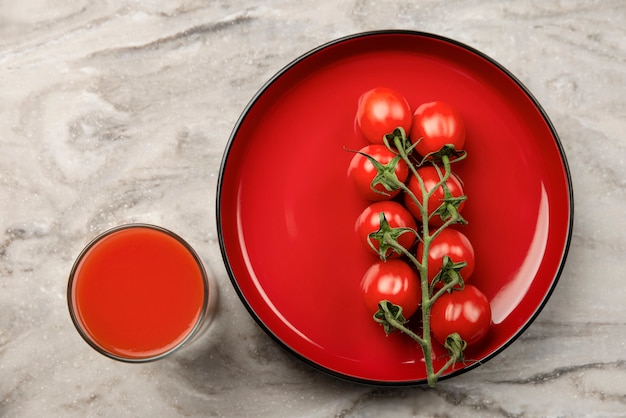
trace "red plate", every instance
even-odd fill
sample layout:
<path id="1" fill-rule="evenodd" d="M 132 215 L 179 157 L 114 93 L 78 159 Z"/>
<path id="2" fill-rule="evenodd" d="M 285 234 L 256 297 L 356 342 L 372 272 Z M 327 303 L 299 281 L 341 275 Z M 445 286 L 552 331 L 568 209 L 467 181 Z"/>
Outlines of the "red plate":
<path id="1" fill-rule="evenodd" d="M 343 148 L 358 149 L 367 143 L 354 132 L 354 116 L 359 95 L 372 88 L 382 85 L 403 92 L 413 109 L 425 101 L 446 100 L 458 110 L 466 122 L 468 158 L 454 167 L 464 182 L 468 198 L 463 214 L 470 224 L 462 228 L 474 245 L 477 265 L 471 281 L 487 295 L 492 306 L 494 325 L 484 346 L 467 356 L 476 361 L 455 367 L 445 377 L 467 371 L 497 354 L 519 336 L 538 314 L 554 288 L 565 261 L 571 235 L 573 216 L 572 188 L 567 163 L 556 132 L 541 107 L 523 85 L 503 67 L 476 50 L 452 40 L 425 33 L 386 30 L 346 37 L 322 46 L 295 60 L 271 79 L 252 100 L 235 127 L 223 159 L 218 189 L 217 218 L 222 254 L 233 285 L 254 319 L 287 350 L 323 371 L 347 379 L 371 384 L 402 385 L 425 383 L 422 349 L 406 336 L 396 332 L 387 338 L 365 309 L 359 287 L 362 276 L 375 259 L 361 245 L 354 230 L 355 220 L 368 203 L 360 199 L 346 175 L 352 154 Z"/>

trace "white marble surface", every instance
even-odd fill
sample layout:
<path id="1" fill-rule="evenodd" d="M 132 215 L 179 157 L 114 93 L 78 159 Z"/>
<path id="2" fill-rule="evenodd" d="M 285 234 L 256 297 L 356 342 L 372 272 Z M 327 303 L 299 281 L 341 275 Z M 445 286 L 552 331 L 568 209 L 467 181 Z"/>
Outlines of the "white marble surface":
<path id="1" fill-rule="evenodd" d="M 626 4 L 623 0 L 589 1 L 499 1 L 331 0 L 153 1 L 22 0 L 0 2 L 0 339 L 0 417 L 165 416 L 273 416 L 282 417 L 467 416 L 497 417 L 540 416 L 626 416 L 626 259 L 626 206 Z M 309 368 L 283 351 L 250 318 L 230 285 L 219 254 L 214 217 L 215 188 L 221 155 L 236 119 L 256 90 L 283 65 L 317 45 L 347 34 L 385 28 L 415 29 L 439 34 L 470 44 L 504 64 L 527 85 L 543 105 L 558 130 L 570 163 L 575 190 L 575 227 L 569 258 L 557 289 L 541 315 L 521 338 L 496 358 L 469 373 L 441 383 L 436 389 L 416 388 L 382 389 L 339 381 Z M 152 222 L 173 229 L 192 243 L 215 274 L 221 293 L 221 306 L 213 326 L 202 339 L 166 360 L 146 365 L 120 364 L 99 355 L 81 341 L 67 314 L 65 295 L 67 275 L 74 258 L 88 239 L 106 228 L 132 221 Z"/>

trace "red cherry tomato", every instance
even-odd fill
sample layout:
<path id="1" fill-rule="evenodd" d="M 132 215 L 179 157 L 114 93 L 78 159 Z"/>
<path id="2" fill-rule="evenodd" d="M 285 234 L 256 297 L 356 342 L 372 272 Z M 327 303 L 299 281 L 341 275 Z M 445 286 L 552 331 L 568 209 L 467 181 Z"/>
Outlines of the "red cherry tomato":
<path id="1" fill-rule="evenodd" d="M 369 159 L 360 153 L 356 153 L 352 159 L 348 169 L 348 176 L 351 177 L 359 194 L 366 199 L 373 201 L 389 200 L 399 194 L 400 189 L 393 191 L 389 191 L 381 184 L 375 185 L 375 189 L 382 193 L 378 193 L 372 190 L 371 183 L 378 174 L 377 170 Z M 370 156 L 383 165 L 388 164 L 397 156 L 384 145 L 373 144 L 364 147 L 359 151 Z M 399 181 L 403 183 L 407 180 L 409 173 L 409 169 L 407 163 L 401 159 L 396 163 L 394 172 Z"/>
<path id="2" fill-rule="evenodd" d="M 464 261 L 468 264 L 459 271 L 465 284 L 473 273 L 475 265 L 475 253 L 472 245 L 468 238 L 458 230 L 447 228 L 439 233 L 431 242 L 428 254 L 428 279 L 430 284 L 434 277 L 441 271 L 443 263 L 443 258 L 446 254 L 455 263 Z M 418 260 L 422 261 L 423 251 L 423 243 L 419 242 L 416 253 Z M 436 287 L 442 287 L 444 283 L 438 282 Z"/>
<path id="3" fill-rule="evenodd" d="M 417 224 L 411 213 L 400 204 L 394 201 L 382 201 L 373 203 L 366 208 L 358 218 L 355 226 L 363 245 L 371 251 L 373 251 L 369 244 L 368 237 L 370 233 L 380 230 L 380 213 L 383 212 L 390 227 L 395 228 L 405 227 L 417 230 Z M 397 239 L 399 244 L 408 250 L 414 244 L 416 237 L 414 233 L 409 231 L 400 235 Z M 385 255 L 389 258 L 396 258 L 401 255 L 389 248 Z M 381 249 L 378 241 L 372 239 L 372 242 L 377 249 Z"/>
<path id="4" fill-rule="evenodd" d="M 412 143 L 417 143 L 415 149 L 420 155 L 425 156 L 430 153 L 439 151 L 445 145 L 449 144 L 454 145 L 456 150 L 462 150 L 465 144 L 466 132 L 465 125 L 462 119 L 455 109 L 445 102 L 435 101 L 436 102 L 425 103 L 418 107 L 413 116 L 409 137 Z"/>
<path id="5" fill-rule="evenodd" d="M 402 307 L 402 313 L 405 318 L 409 318 L 416 312 L 418 307 L 421 302 L 421 290 L 420 281 L 417 272 L 405 262 L 397 259 L 382 261 L 377 262 L 368 269 L 363 278 L 361 283 L 361 287 L 366 306 L 372 315 L 378 310 L 378 303 L 383 300 L 387 300 L 394 304 Z"/>
<path id="6" fill-rule="evenodd" d="M 477 343 L 487 335 L 492 321 L 491 307 L 487 298 L 482 292 L 472 285 L 466 285 L 463 290 L 446 293 L 437 299 L 433 304 L 431 309 L 430 324 L 432 333 L 436 341 L 443 345 L 449 335 L 456 332 L 467 343 L 468 347 Z"/>
<path id="7" fill-rule="evenodd" d="M 367 140 L 375 144 L 383 144 L 383 139 L 385 135 L 391 133 L 399 126 L 403 127 L 407 135 L 410 131 L 412 120 L 412 116 L 410 107 L 403 95 L 392 89 L 379 87 L 366 92 L 359 99 L 356 118 L 358 126 Z"/>
<path id="8" fill-rule="evenodd" d="M 423 180 L 426 191 L 430 192 L 440 180 L 437 170 L 432 166 L 424 166 L 417 169 L 418 174 Z M 434 213 L 443 202 L 444 196 L 444 190 L 442 185 L 433 192 L 429 198 L 427 208 L 429 217 Z M 446 182 L 446 184 L 450 191 L 453 197 L 461 197 L 464 193 L 462 185 L 456 176 L 453 173 Z M 423 221 L 419 208 L 409 194 L 404 194 L 405 207 L 414 215 L 417 220 Z M 411 176 L 407 185 L 420 202 L 423 202 L 423 196 L 416 176 Z M 430 218 L 429 224 L 435 226 L 440 226 L 444 223 L 439 215 L 435 215 Z M 458 207 L 458 212 L 461 213 L 465 203 L 463 200 Z M 443 168 L 441 170 L 443 175 Z"/>

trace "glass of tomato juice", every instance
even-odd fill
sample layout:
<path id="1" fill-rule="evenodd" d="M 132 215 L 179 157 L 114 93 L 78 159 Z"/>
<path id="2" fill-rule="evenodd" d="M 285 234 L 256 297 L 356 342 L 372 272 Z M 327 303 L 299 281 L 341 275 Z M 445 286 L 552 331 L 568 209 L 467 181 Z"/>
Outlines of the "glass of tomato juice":
<path id="1" fill-rule="evenodd" d="M 73 265 L 69 279 L 67 293 L 69 311 L 73 322 L 83 339 L 100 353 L 117 360 L 138 363 L 158 360 L 177 350 L 196 336 L 208 324 L 215 301 L 215 289 L 209 287 L 209 277 L 198 255 L 188 243 L 169 230 L 149 224 L 128 224 L 113 228 L 99 235 L 85 247 Z"/>

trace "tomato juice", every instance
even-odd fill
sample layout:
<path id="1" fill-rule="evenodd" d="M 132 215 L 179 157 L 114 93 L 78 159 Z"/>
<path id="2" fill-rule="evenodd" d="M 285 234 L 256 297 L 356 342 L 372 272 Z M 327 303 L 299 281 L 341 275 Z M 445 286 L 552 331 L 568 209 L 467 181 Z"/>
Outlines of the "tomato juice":
<path id="1" fill-rule="evenodd" d="M 156 226 L 141 224 L 132 224 L 115 228 L 100 235 L 85 248 L 76 261 L 71 272 L 68 287 L 68 303 L 72 319 L 81 336 L 99 352 L 117 360 L 136 362 L 155 360 L 172 352 L 189 340 L 198 331 L 207 313 L 209 288 L 207 275 L 198 256 L 186 242 L 171 232 Z"/>

